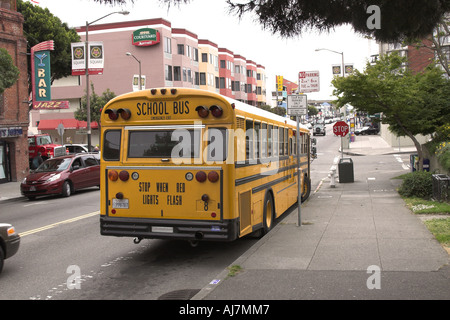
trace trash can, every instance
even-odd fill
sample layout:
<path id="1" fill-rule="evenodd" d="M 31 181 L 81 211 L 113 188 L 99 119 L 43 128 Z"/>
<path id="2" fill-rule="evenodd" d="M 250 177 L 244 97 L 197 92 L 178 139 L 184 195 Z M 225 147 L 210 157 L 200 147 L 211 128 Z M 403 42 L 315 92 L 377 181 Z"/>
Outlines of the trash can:
<path id="1" fill-rule="evenodd" d="M 341 158 L 338 164 L 339 183 L 343 183 L 354 182 L 353 163 L 352 159 L 350 158 Z"/>

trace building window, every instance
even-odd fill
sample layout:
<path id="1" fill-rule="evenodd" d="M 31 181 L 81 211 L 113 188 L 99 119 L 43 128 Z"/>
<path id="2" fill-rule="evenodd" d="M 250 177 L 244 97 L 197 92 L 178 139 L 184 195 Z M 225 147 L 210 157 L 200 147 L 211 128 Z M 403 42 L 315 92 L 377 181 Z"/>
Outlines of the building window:
<path id="1" fill-rule="evenodd" d="M 225 69 L 226 67 L 226 60 L 220 60 L 220 68 Z"/>
<path id="2" fill-rule="evenodd" d="M 202 62 L 208 62 L 208 54 L 206 53 L 202 53 Z"/>
<path id="3" fill-rule="evenodd" d="M 171 81 L 173 80 L 172 73 L 172 66 L 170 65 L 165 65 L 165 80 L 167 81 Z"/>
<path id="4" fill-rule="evenodd" d="M 235 65 L 235 73 L 239 74 L 240 72 L 240 66 L 239 65 Z"/>
<path id="5" fill-rule="evenodd" d="M 193 48 L 193 60 L 198 62 L 198 48 Z"/>
<path id="6" fill-rule="evenodd" d="M 183 81 L 186 82 L 187 80 L 187 72 L 186 68 L 183 68 Z"/>
<path id="7" fill-rule="evenodd" d="M 179 56 L 180 55 L 184 55 L 184 46 L 183 44 L 178 44 L 177 46 Z"/>
<path id="8" fill-rule="evenodd" d="M 171 54 L 172 53 L 171 42 L 171 38 L 165 37 L 164 38 L 164 52 L 167 53 Z"/>
<path id="9" fill-rule="evenodd" d="M 191 51 L 191 47 L 188 45 L 186 45 L 186 53 L 187 57 L 191 58 L 190 57 L 192 56 Z"/>
<path id="10" fill-rule="evenodd" d="M 200 75 L 200 85 L 206 85 L 206 74 L 203 72 L 201 72 Z"/>
<path id="11" fill-rule="evenodd" d="M 174 77 L 174 81 L 181 81 L 181 67 L 179 66 L 175 66 L 173 67 Z"/>
<path id="12" fill-rule="evenodd" d="M 199 76 L 199 72 L 195 72 L 194 83 L 195 85 L 199 85 L 199 80 L 200 80 Z"/>

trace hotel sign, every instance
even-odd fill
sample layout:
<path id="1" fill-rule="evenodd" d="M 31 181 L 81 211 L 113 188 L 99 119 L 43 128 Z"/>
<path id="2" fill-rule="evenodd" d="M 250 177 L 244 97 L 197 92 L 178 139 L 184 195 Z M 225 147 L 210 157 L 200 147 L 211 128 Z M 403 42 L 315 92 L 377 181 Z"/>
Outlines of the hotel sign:
<path id="1" fill-rule="evenodd" d="M 157 30 L 149 28 L 143 28 L 137 30 L 133 32 L 132 37 L 132 44 L 136 46 L 149 46 L 157 44 L 160 42 L 160 34 Z"/>

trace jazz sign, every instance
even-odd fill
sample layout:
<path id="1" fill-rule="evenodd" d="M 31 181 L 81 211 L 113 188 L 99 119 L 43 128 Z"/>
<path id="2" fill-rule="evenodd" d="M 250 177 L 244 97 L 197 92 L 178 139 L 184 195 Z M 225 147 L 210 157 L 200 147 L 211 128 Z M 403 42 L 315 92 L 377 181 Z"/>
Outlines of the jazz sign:
<path id="1" fill-rule="evenodd" d="M 32 47 L 31 49 L 32 87 L 32 93 L 33 109 L 69 109 L 69 101 L 51 101 L 51 70 L 50 51 L 54 51 L 54 43 L 53 39 L 48 41 L 42 42 Z"/>

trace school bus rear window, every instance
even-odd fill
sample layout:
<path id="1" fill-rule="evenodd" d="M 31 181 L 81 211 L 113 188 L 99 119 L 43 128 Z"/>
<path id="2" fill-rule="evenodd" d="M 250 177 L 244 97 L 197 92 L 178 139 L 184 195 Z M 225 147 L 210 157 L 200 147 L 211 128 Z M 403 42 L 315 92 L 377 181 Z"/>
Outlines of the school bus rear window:
<path id="1" fill-rule="evenodd" d="M 178 158 L 196 158 L 199 156 L 200 144 L 200 134 L 195 132 L 194 130 L 172 130 L 160 130 L 156 131 L 129 131 L 129 141 L 128 158 L 169 158 L 173 157 Z"/>

